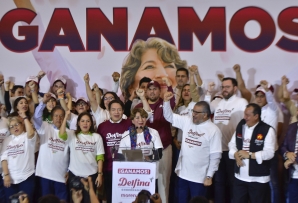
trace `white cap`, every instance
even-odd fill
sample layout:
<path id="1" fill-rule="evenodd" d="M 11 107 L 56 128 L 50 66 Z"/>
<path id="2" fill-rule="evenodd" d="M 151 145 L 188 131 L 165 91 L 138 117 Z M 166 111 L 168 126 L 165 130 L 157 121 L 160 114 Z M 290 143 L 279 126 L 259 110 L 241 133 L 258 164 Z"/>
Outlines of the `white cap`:
<path id="1" fill-rule="evenodd" d="M 66 86 L 67 81 L 66 80 L 66 79 L 61 76 L 57 78 L 56 78 L 53 84 L 58 81 L 60 81 Z"/>
<path id="2" fill-rule="evenodd" d="M 32 81 L 33 81 L 38 84 L 39 82 L 39 78 L 38 80 L 37 76 L 30 76 L 26 79 L 26 83 Z"/>

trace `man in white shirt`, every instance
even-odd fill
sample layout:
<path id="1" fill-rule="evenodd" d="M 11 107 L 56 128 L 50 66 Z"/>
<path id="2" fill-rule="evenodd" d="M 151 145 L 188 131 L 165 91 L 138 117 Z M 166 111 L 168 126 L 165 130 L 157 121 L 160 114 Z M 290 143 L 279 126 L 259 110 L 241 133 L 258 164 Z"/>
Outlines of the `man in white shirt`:
<path id="1" fill-rule="evenodd" d="M 211 114 L 209 104 L 204 101 L 197 102 L 192 111 L 192 117 L 178 115 L 173 113 L 169 101 L 173 96 L 173 92 L 168 92 L 164 94 L 163 113 L 166 120 L 171 123 L 175 127 L 180 128 L 183 132 L 181 148 L 177 165 L 175 171 L 178 177 L 178 203 L 188 203 L 188 194 L 190 190 L 190 197 L 201 196 L 205 196 L 206 186 L 210 186 L 212 183 L 212 179 L 213 175 L 218 168 L 222 152 L 221 145 L 221 133 L 219 129 L 210 119 Z"/>
<path id="2" fill-rule="evenodd" d="M 268 192 L 269 192 L 270 170 L 270 161 L 274 156 L 276 140 L 276 134 L 274 129 L 269 125 L 261 121 L 261 109 L 259 105 L 252 103 L 245 108 L 244 119 L 241 120 L 237 126 L 236 130 L 229 144 L 229 157 L 236 160 L 236 162 L 234 170 L 235 174 L 233 192 L 233 202 L 239 203 L 248 202 L 248 194 L 249 196 L 250 202 L 257 203 L 262 203 L 267 202 Z"/>
<path id="3" fill-rule="evenodd" d="M 243 119 L 243 114 L 247 104 L 247 102 L 245 99 L 237 97 L 236 94 L 238 87 L 237 81 L 233 78 L 227 78 L 222 78 L 222 87 L 221 85 L 223 100 L 222 98 L 215 108 L 213 121 L 222 132 L 222 149 L 223 151 L 218 170 L 215 174 L 214 180 L 215 190 L 216 191 L 214 197 L 216 203 L 225 202 L 226 198 L 226 194 L 230 194 L 229 200 L 232 201 L 233 192 L 233 168 L 235 161 L 230 159 L 228 155 L 228 145 L 239 121 Z M 215 100 L 211 102 L 210 106 L 212 106 Z M 226 192 L 226 189 L 228 189 L 230 193 Z"/>

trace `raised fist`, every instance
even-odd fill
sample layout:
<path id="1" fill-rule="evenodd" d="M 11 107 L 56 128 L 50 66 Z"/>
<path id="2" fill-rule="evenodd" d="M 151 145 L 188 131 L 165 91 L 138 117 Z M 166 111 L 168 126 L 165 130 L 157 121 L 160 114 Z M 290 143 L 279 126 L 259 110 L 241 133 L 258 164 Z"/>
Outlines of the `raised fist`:
<path id="1" fill-rule="evenodd" d="M 193 74 L 197 75 L 198 73 L 198 66 L 194 65 L 193 65 L 189 67 L 189 70 L 191 74 Z"/>
<path id="2" fill-rule="evenodd" d="M 30 81 L 29 84 L 28 84 L 31 90 L 34 90 L 35 86 L 36 85 L 34 81 Z"/>
<path id="3" fill-rule="evenodd" d="M 144 98 L 145 94 L 145 91 L 142 89 L 138 89 L 135 91 L 138 97 L 140 98 Z"/>
<path id="4" fill-rule="evenodd" d="M 39 71 L 38 75 L 36 76 L 40 79 L 39 80 L 43 78 L 46 74 L 44 71 Z"/>
<path id="5" fill-rule="evenodd" d="M 84 77 L 84 81 L 87 83 L 89 83 L 90 80 L 89 75 L 87 72 Z"/>
<path id="6" fill-rule="evenodd" d="M 168 87 L 172 85 L 171 82 L 168 77 L 163 77 L 162 80 L 162 82 L 168 86 Z"/>
<path id="7" fill-rule="evenodd" d="M 114 81 L 114 82 L 118 82 L 120 77 L 120 74 L 117 72 L 113 72 L 112 77 Z"/>
<path id="8" fill-rule="evenodd" d="M 172 92 L 166 92 L 164 95 L 164 101 L 168 101 L 174 96 Z"/>
<path id="9" fill-rule="evenodd" d="M 240 65 L 239 64 L 235 64 L 233 67 L 234 71 L 236 72 L 240 72 Z"/>
<path id="10" fill-rule="evenodd" d="M 59 88 L 57 91 L 57 93 L 58 97 L 64 95 L 65 91 L 64 93 L 64 88 Z"/>
<path id="11" fill-rule="evenodd" d="M 283 76 L 282 79 L 282 83 L 284 84 L 288 84 L 289 83 L 289 79 L 285 76 Z"/>
<path id="12" fill-rule="evenodd" d="M 224 79 L 224 75 L 222 74 L 217 74 L 218 79 L 221 81 Z"/>

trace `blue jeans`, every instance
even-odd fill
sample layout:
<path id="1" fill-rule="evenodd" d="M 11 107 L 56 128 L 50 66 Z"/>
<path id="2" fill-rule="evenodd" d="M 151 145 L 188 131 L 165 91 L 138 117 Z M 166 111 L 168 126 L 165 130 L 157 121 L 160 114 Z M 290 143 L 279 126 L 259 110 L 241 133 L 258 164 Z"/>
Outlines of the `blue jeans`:
<path id="1" fill-rule="evenodd" d="M 291 178 L 288 186 L 288 191 L 289 197 L 288 195 L 289 199 L 289 203 L 297 203 L 298 201 L 298 179 L 295 179 Z"/>
<path id="2" fill-rule="evenodd" d="M 230 159 L 228 155 L 228 151 L 223 151 L 221 160 L 220 161 L 219 167 L 214 176 L 214 202 L 217 203 L 225 203 L 227 199 L 227 202 L 232 202 L 233 192 L 234 172 L 235 160 Z M 226 197 L 226 194 L 230 195 L 228 196 L 230 197 Z"/>
<path id="3" fill-rule="evenodd" d="M 41 177 L 40 179 L 42 195 L 43 196 L 50 194 L 53 194 L 57 196 L 60 200 L 64 200 L 68 202 L 69 196 L 68 192 L 67 185 L 64 183 L 59 182 L 47 179 Z"/>
<path id="4" fill-rule="evenodd" d="M 271 193 L 271 202 L 274 203 L 279 203 L 280 201 L 279 187 L 278 174 L 278 151 L 276 151 L 273 158 L 271 159 L 270 174 L 270 182 L 269 182 Z"/>
<path id="5" fill-rule="evenodd" d="M 32 202 L 33 198 L 33 196 L 35 185 L 35 176 L 34 174 L 32 175 L 22 182 L 17 184 L 11 184 L 11 186 L 7 188 L 4 188 L 5 194 L 5 196 L 6 202 L 10 202 L 9 199 L 10 196 L 15 194 L 21 191 L 22 191 L 28 195 L 29 201 L 30 202 Z"/>
<path id="6" fill-rule="evenodd" d="M 192 182 L 178 177 L 178 187 L 179 189 L 178 193 L 178 197 L 179 203 L 187 203 L 188 201 L 189 191 L 190 193 L 190 197 L 192 198 L 196 196 L 205 196 L 206 194 L 206 188 L 203 184 L 199 183 Z"/>

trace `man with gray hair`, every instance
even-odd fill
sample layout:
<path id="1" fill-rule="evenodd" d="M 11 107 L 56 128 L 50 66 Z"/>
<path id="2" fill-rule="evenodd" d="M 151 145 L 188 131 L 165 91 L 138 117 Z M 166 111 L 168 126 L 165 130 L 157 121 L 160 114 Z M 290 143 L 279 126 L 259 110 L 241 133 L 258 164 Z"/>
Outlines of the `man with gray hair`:
<path id="1" fill-rule="evenodd" d="M 166 92 L 164 95 L 163 114 L 165 119 L 175 127 L 180 128 L 183 132 L 181 147 L 181 149 L 175 171 L 178 177 L 178 203 L 188 203 L 188 194 L 190 190 L 190 197 L 201 196 L 205 196 L 206 192 L 206 186 L 211 186 L 213 174 L 217 171 L 221 156 L 222 151 L 221 140 L 222 135 L 219 129 L 210 119 L 211 114 L 209 104 L 204 101 L 197 102 L 192 111 L 192 117 L 178 115 L 173 113 L 169 101 L 173 96 L 173 92 Z"/>

